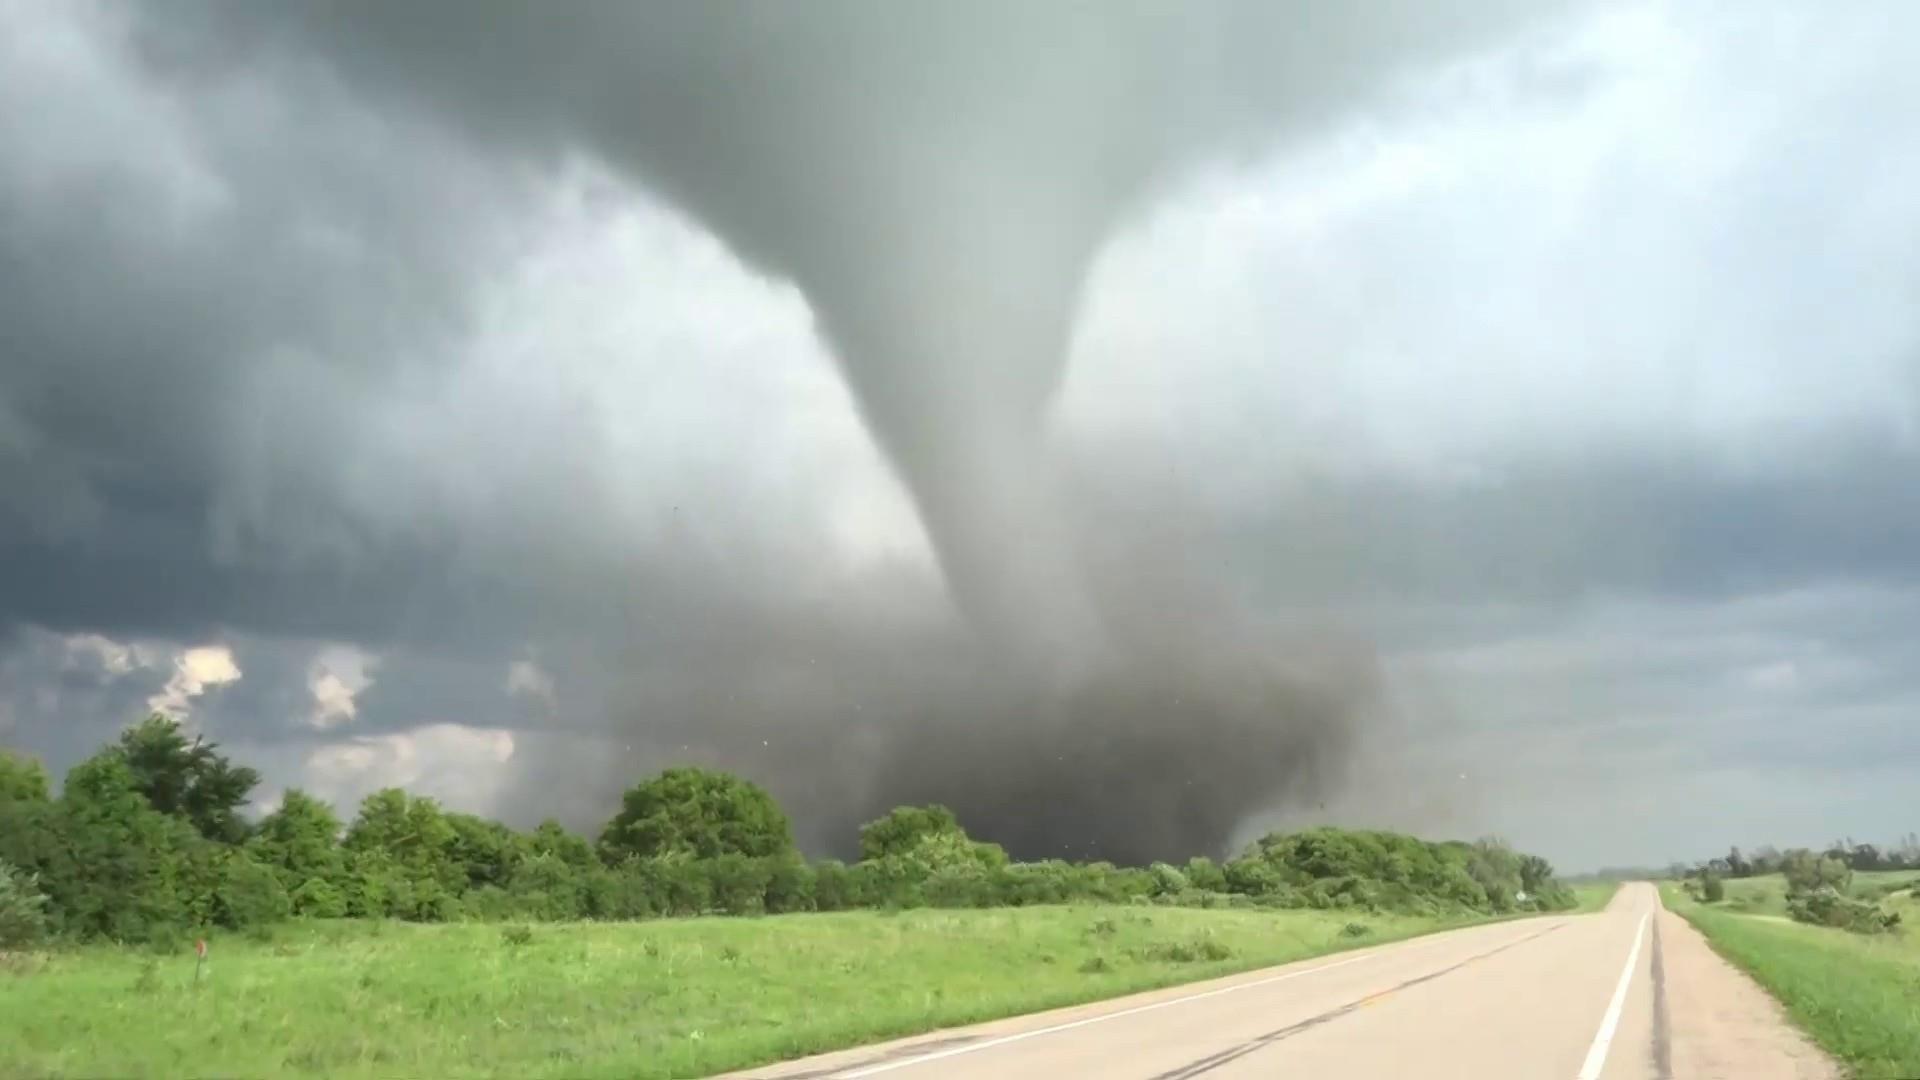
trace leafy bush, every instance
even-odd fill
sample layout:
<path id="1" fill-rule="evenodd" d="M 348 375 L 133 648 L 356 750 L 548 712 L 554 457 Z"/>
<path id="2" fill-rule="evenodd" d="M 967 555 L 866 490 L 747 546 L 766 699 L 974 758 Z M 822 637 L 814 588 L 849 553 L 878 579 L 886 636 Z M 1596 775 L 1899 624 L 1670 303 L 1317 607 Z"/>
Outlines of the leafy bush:
<path id="1" fill-rule="evenodd" d="M 549 921 L 577 920 L 586 906 L 585 887 L 578 870 L 555 855 L 541 854 L 519 860 L 514 866 L 506 889 L 521 917 Z"/>
<path id="2" fill-rule="evenodd" d="M 35 945 L 45 938 L 48 928 L 46 913 L 47 897 L 40 892 L 35 876 L 18 870 L 5 862 L 0 862 L 0 949 L 19 949 Z"/>
<path id="3" fill-rule="evenodd" d="M 297 886 L 289 896 L 294 914 L 314 918 L 334 918 L 346 916 L 348 908 L 345 895 L 335 883 L 323 877 L 311 877 Z"/>
<path id="4" fill-rule="evenodd" d="M 262 926 L 286 919 L 293 911 L 292 899 L 276 874 L 269 868 L 254 861 L 238 851 L 229 848 L 220 863 L 212 898 L 211 923 L 233 929 Z"/>
<path id="5" fill-rule="evenodd" d="M 1725 900 L 1726 890 L 1722 878 L 1716 873 L 1708 871 L 1701 874 L 1699 894 L 1702 901 L 1710 903 L 1717 903 Z"/>
<path id="6" fill-rule="evenodd" d="M 1806 849 L 1794 849 L 1783 855 L 1781 867 L 1790 894 L 1813 892 L 1823 887 L 1831 888 L 1840 893 L 1845 893 L 1852 881 L 1852 869 L 1842 860 L 1832 856 L 1819 856 Z"/>
<path id="7" fill-rule="evenodd" d="M 1224 871 L 1211 859 L 1204 856 L 1198 856 L 1188 860 L 1185 870 L 1185 874 L 1191 886 L 1196 889 L 1212 892 L 1227 892 L 1227 880 Z"/>
<path id="8" fill-rule="evenodd" d="M 1176 895 L 1188 891 L 1192 886 L 1188 876 L 1178 869 L 1164 862 L 1155 862 L 1149 868 L 1149 872 L 1152 876 L 1152 895 L 1156 896 Z"/>
<path id="9" fill-rule="evenodd" d="M 768 860 L 769 875 L 766 888 L 765 907 L 769 913 L 786 913 L 816 910 L 816 871 L 796 855 L 785 855 Z"/>
<path id="10" fill-rule="evenodd" d="M 767 890 L 772 878 L 772 871 L 768 861 L 731 853 L 704 861 L 704 868 L 710 883 L 712 904 L 720 913 L 732 915 L 756 915 L 764 913 Z"/>
<path id="11" fill-rule="evenodd" d="M 1847 897 L 1828 885 L 1792 895 L 1788 902 L 1789 915 L 1797 921 L 1864 934 L 1886 933 L 1895 929 L 1900 922 L 1900 914 L 1881 910 L 1877 905 Z"/>
<path id="12" fill-rule="evenodd" d="M 1502 841 L 1490 838 L 1474 843 L 1431 843 L 1398 833 L 1318 828 L 1290 834 L 1270 833 L 1222 868 L 1225 889 L 1265 906 L 1306 906 L 1329 909 L 1359 908 L 1431 915 L 1462 911 L 1503 912 L 1525 909 L 1557 910 L 1574 905 L 1572 892 L 1553 878 L 1551 865 L 1541 858 L 1517 854 Z M 1191 864 L 1190 880 L 1199 885 L 1204 867 Z"/>
<path id="13" fill-rule="evenodd" d="M 866 900 L 859 887 L 860 882 L 856 873 L 840 861 L 828 859 L 813 866 L 815 907 L 820 911 L 839 911 L 865 906 Z"/>
<path id="14" fill-rule="evenodd" d="M 952 811 L 941 805 L 931 804 L 923 807 L 899 806 L 880 818 L 860 827 L 861 856 L 863 860 L 874 860 L 907 853 L 917 847 L 927 838 L 942 835 L 963 835 L 963 830 Z"/>
<path id="15" fill-rule="evenodd" d="M 45 803 L 50 800 L 50 785 L 46 769 L 38 760 L 0 747 L 0 803 L 15 801 Z"/>

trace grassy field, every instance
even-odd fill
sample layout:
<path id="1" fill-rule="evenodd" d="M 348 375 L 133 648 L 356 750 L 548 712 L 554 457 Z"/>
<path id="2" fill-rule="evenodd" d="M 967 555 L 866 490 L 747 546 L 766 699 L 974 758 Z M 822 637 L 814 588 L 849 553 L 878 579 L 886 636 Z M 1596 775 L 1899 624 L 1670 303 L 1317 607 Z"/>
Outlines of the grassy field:
<path id="1" fill-rule="evenodd" d="M 1721 954 L 1750 974 L 1783 1003 L 1798 1024 L 1831 1053 L 1847 1063 L 1860 1078 L 1920 1078 L 1920 943 L 1912 926 L 1895 935 L 1864 936 L 1785 920 L 1784 883 L 1776 877 L 1728 881 L 1728 900 L 1716 905 L 1695 904 L 1676 885 L 1662 888 L 1665 904 L 1695 925 Z M 1910 880 L 1916 876 L 1910 872 L 1890 875 L 1858 874 L 1855 885 L 1867 888 Z M 1920 910 L 1908 895 L 1888 901 L 1910 925 L 1920 921 Z"/>
<path id="2" fill-rule="evenodd" d="M 1725 880 L 1726 897 L 1721 906 L 1735 913 L 1787 917 L 1785 877 L 1776 874 L 1740 879 Z M 1883 871 L 1879 872 L 1856 872 L 1850 892 L 1863 899 L 1881 900 L 1888 909 L 1900 911 L 1905 922 L 1920 916 L 1910 892 L 1904 891 L 1907 886 L 1920 881 L 1920 871 Z"/>
<path id="3" fill-rule="evenodd" d="M 1617 882 L 1585 882 L 1571 886 L 1579 902 L 1575 911 L 1585 913 L 1597 912 L 1604 909 L 1621 885 Z"/>
<path id="4" fill-rule="evenodd" d="M 609 923 L 535 924 L 524 943 L 498 924 L 290 923 L 266 941 L 231 938 L 212 942 L 207 976 L 196 990 L 192 950 L 167 953 L 103 946 L 45 955 L 0 957 L 0 1075 L 61 1077 L 206 1075 L 688 1077 L 924 1030 L 1112 996 L 1419 934 L 1451 925 L 1432 919 L 1323 912 L 1080 906 L 976 911 L 871 912 Z"/>

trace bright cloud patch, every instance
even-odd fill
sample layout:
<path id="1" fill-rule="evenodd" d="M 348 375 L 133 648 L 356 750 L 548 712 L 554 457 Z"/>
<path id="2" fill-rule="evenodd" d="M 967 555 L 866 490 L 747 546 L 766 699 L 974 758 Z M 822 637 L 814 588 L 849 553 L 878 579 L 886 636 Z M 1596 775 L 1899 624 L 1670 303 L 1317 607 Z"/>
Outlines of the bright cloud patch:
<path id="1" fill-rule="evenodd" d="M 431 796 L 453 806 L 477 812 L 491 812 L 495 796 L 508 779 L 508 768 L 516 748 L 513 732 L 442 723 L 391 734 L 362 736 L 324 746 L 310 753 L 305 764 L 305 787 L 349 813 L 365 796 L 387 787 L 400 786 L 415 794 Z"/>
<path id="2" fill-rule="evenodd" d="M 311 726 L 322 730 L 352 722 L 358 715 L 357 695 L 372 683 L 377 658 L 351 645 L 331 645 L 322 649 L 309 668 L 308 686 L 313 698 L 313 708 L 310 718 Z"/>
<path id="3" fill-rule="evenodd" d="M 213 687 L 237 681 L 243 676 L 229 648 L 220 644 L 185 649 L 175 659 L 173 676 L 161 691 L 148 699 L 148 705 L 154 711 L 178 718 L 186 717 L 191 702 Z"/>

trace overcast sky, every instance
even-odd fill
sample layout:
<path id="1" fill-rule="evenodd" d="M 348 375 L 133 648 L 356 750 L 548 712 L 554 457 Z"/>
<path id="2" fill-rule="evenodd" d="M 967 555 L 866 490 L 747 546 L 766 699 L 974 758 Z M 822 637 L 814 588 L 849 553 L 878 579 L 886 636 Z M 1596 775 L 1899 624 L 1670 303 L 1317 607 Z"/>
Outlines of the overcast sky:
<path id="1" fill-rule="evenodd" d="M 724 761 L 801 807 L 831 806 L 874 734 L 853 711 L 926 708 L 956 730 L 1001 656 L 959 641 L 1054 618 L 1038 600 L 1013 620 L 995 587 L 1031 602 L 1044 554 L 1099 563 L 1091 605 L 1156 611 L 1158 580 L 1180 578 L 1165 633 L 1203 649 L 1224 605 L 1340 709 L 1295 722 L 1270 767 L 1276 795 L 1233 838 L 1278 820 L 1378 824 L 1455 837 L 1498 833 L 1571 869 L 1920 830 L 1920 242 L 1920 7 L 1900 2 L 1581 5 L 1522 20 L 1490 4 L 1456 34 L 1417 25 L 1419 6 L 1258 5 L 1108 25 L 930 5 L 889 20 L 879 5 L 778 8 L 611 5 L 533 26 L 511 6 L 419 4 L 413 30 L 343 4 L 254 18 L 240 5 L 0 1 L 0 739 L 63 769 L 150 708 L 174 713 L 264 770 L 263 800 L 300 785 L 345 805 L 395 782 L 475 811 L 597 824 L 624 783 L 679 759 Z M 1006 478 L 937 440 L 1001 406 L 1036 411 L 1031 480 Z M 916 390 L 898 392 L 873 343 L 926 342 Z M 1031 348 L 1040 359 L 1014 371 L 972 357 Z M 980 586 L 981 553 L 1015 568 Z M 874 321 L 895 300 L 915 318 Z"/>

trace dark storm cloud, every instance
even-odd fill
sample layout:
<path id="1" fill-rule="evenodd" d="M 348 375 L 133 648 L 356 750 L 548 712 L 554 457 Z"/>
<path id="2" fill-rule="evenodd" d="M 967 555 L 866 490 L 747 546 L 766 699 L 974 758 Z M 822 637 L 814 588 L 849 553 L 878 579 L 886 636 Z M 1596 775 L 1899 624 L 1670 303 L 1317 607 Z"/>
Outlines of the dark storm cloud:
<path id="1" fill-rule="evenodd" d="M 512 150 L 554 151 L 576 140 L 691 211 L 750 262 L 793 280 L 807 297 L 874 434 L 911 490 L 956 602 L 1005 657 L 974 674 L 1014 680 L 943 716 L 923 683 L 889 709 L 880 773 L 900 778 L 958 763 L 947 730 L 972 752 L 959 780 L 905 784 L 898 797 L 982 787 L 986 777 L 1032 773 L 995 788 L 1028 811 L 981 824 L 984 832 L 1036 849 L 1058 836 L 1129 858 L 1213 839 L 1336 750 L 1353 703 L 1319 703 L 1265 671 L 1266 690 L 1242 694 L 1167 641 L 1093 613 L 1045 480 L 1042 425 L 1062 367 L 1082 274 L 1104 234 L 1151 186 L 1205 154 L 1252 145 L 1364 91 L 1413 55 L 1431 55 L 1472 22 L 1414 4 L 1357 18 L 1346 7 L 1219 5 L 1127 16 L 1008 5 L 1000 9 L 736 6 L 586 9 L 559 20 L 452 5 L 442 8 L 303 8 L 286 24 L 253 8 L 204 8 L 205 25 L 163 19 L 130 31 L 128 51 L 167 89 L 252 75 L 251 60 L 208 64 L 207 41 L 230 29 L 239 54 L 296 74 L 289 89 L 364 89 L 428 103 L 466 132 L 501 132 Z M 215 161 L 219 188 L 240 191 L 241 209 L 220 208 L 242 237 L 299 223 L 326 234 L 322 250 L 432 252 L 423 265 L 350 280 L 338 310 L 276 307 L 327 293 L 271 291 L 317 268 L 195 239 L 208 250 L 146 252 L 176 263 L 165 282 L 201 292 L 134 297 L 127 339 L 23 343 L 44 364 L 83 354 L 98 373 L 117 370 L 137 339 L 160 351 L 257 360 L 262 353 L 431 351 L 434 328 L 408 324 L 397 339 L 333 336 L 368 301 L 377 316 L 416 278 L 482 252 L 362 216 L 340 226 L 285 196 L 252 208 L 250 162 Z M 222 449 L 192 446 L 204 426 L 188 423 L 189 442 L 158 461 L 181 485 L 130 483 L 157 498 L 157 519 L 225 566 L 215 585 L 171 572 L 150 610 L 185 610 L 192 597 L 215 618 L 245 606 L 305 607 L 246 529 L 254 521 L 311 518 L 301 538 L 338 521 L 273 486 L 231 536 L 206 536 L 222 494 L 200 479 Z M 303 579 L 343 595 L 410 578 L 437 553 L 431 516 L 426 537 L 321 536 Z M 711 627 L 744 664 L 708 670 L 723 685 L 754 676 L 770 646 L 765 602 L 747 601 L 747 620 L 730 624 L 701 609 L 675 631 L 698 640 Z M 18 616 L 58 624 L 51 606 L 77 583 L 30 540 L 12 560 L 47 582 L 26 596 Z M 166 383 L 173 400 L 128 388 L 122 415 L 138 402 L 171 421 L 224 398 L 216 379 Z M 1189 811 L 1125 789 L 1192 788 L 1196 773 L 1156 770 L 1182 742 L 1201 748 L 1212 777 Z M 43 368 L 21 380 L 29 429 L 88 430 L 62 413 Z M 405 592 L 453 624 L 470 623 L 459 581 L 432 574 Z M 57 388 L 88 407 L 111 409 L 113 397 L 77 378 Z M 1088 806 L 1050 818 L 1032 812 L 1067 786 Z M 246 311 L 236 326 L 170 320 L 228 306 Z M 161 555 L 103 582 L 123 589 L 172 561 Z M 1099 825 L 1106 804 L 1141 807 L 1135 819 Z M 967 647 L 917 667 L 977 666 Z M 704 692 L 696 688 L 671 705 L 679 724 Z M 1238 642 L 1229 613 L 1218 613 L 1211 635 Z M 740 720 L 721 714 L 698 726 L 723 731 Z M 803 716 L 820 708 L 792 699 L 781 707 Z M 326 574 L 344 550 L 349 572 Z M 1157 816 L 1180 822 L 1148 834 Z M 55 310 L 55 332 L 76 320 Z"/>
<path id="2" fill-rule="evenodd" d="M 142 9 L 21 3 L 0 53 L 0 624 L 232 647 L 243 676 L 194 702 L 206 730 L 294 775 L 341 740 L 404 760 L 406 731 L 436 722 L 518 730 L 497 811 L 597 822 L 618 785 L 669 760 L 711 760 L 764 780 L 794 809 L 811 847 L 843 850 L 859 817 L 896 801 L 947 798 L 977 830 L 1023 849 L 1141 857 L 1217 846 L 1249 814 L 1316 804 L 1354 771 L 1407 656 L 1461 642 L 1547 641 L 1605 667 L 1607 650 L 1564 614 L 1595 591 L 1664 597 L 1676 642 L 1724 636 L 1744 595 L 1834 581 L 1904 585 L 1917 563 L 1907 444 L 1837 428 L 1760 456 L 1719 455 L 1712 437 L 1502 448 L 1462 477 L 1415 469 L 1270 469 L 1288 413 L 1233 431 L 1179 431 L 1217 453 L 1186 458 L 1048 423 L 1088 267 L 1115 231 L 1209 160 L 1236 163 L 1341 126 L 1354 109 L 1411 110 L 1395 82 L 1514 30 L 1501 6 L 1219 4 L 1109 11 L 1062 6 L 670 5 L 178 5 Z M 1702 33 L 1697 73 L 1785 133 L 1821 132 L 1802 169 L 1702 166 L 1677 178 L 1735 208 L 1710 215 L 1600 185 L 1587 200 L 1532 208 L 1499 185 L 1407 204 L 1306 252 L 1308 270 L 1360 297 L 1324 320 L 1390 331 L 1348 342 L 1316 333 L 1307 282 L 1272 277 L 1260 360 L 1225 383 L 1313 401 L 1326 387 L 1272 362 L 1275 350 L 1335 373 L 1493 344 L 1526 362 L 1596 341 L 1625 355 L 1754 354 L 1803 367 L 1881 343 L 1842 282 L 1863 266 L 1891 293 L 1908 264 L 1835 214 L 1831 171 L 1855 170 L 1854 203 L 1901 218 L 1899 145 L 1861 156 L 1902 95 L 1880 78 L 1770 112 L 1775 88 L 1825 85 L 1766 67 L 1767 36 Z M 719 468 L 623 442 L 529 380 L 486 382 L 476 357 L 503 319 L 536 337 L 519 368 L 568 372 L 582 345 L 544 295 L 501 314 L 497 279 L 547 244 L 546 199 L 581 160 L 615 170 L 596 199 L 665 198 L 760 272 L 798 286 L 874 437 L 906 484 L 941 565 L 846 563 L 811 486 L 742 478 L 789 445 L 756 437 L 787 399 L 714 436 Z M 1675 662 L 1621 650 L 1616 689 L 1526 652 L 1429 729 L 1434 762 L 1513 742 L 1548 776 L 1752 746 L 1748 767 L 1790 758 L 1798 741 L 1738 733 L 1792 722 L 1786 710 L 1730 709 L 1688 729 L 1646 715 L 1710 703 L 1685 691 L 1722 659 L 1675 645 Z M 0 651 L 10 739 L 72 755 L 142 707 L 168 666 L 96 681 L 66 675 L 67 639 L 33 628 Z M 1520 60 L 1506 92 L 1580 129 L 1588 97 L 1638 76 L 1547 49 Z M 668 356 L 620 407 L 686 384 L 715 399 L 740 392 L 734 376 L 703 377 L 738 311 L 717 310 L 680 342 L 619 344 Z M 380 658 L 350 720 L 312 726 L 314 651 L 343 640 Z M 1837 602 L 1794 617 L 1806 635 L 1867 654 L 1911 618 Z M 1898 748 L 1869 705 L 1904 699 L 1890 659 L 1826 685 L 1815 709 L 1859 696 L 1862 746 Z M 1483 386 L 1450 387 L 1381 425 L 1473 426 L 1472 398 L 1505 387 L 1496 363 Z M 1200 260 L 1157 264 L 1142 298 L 1185 306 L 1209 289 Z M 656 285 L 587 277 L 582 284 L 663 321 Z M 1595 408 L 1658 409 L 1660 391 L 1625 377 L 1595 393 Z M 1826 34 L 1834 70 L 1880 72 L 1869 40 Z M 1794 637 L 1785 630 L 1738 650 L 1740 669 L 1768 669 Z M 507 664 L 534 657 L 552 693 L 507 692 Z M 1705 238 L 1650 268 L 1635 247 L 1680 231 Z M 1420 775 L 1404 806 L 1476 805 Z M 1227 344 L 1205 324 L 1166 347 L 1183 358 Z M 1647 139 L 1711 140 L 1648 120 Z M 1500 685 L 1521 688 L 1532 717 L 1499 701 Z"/>

